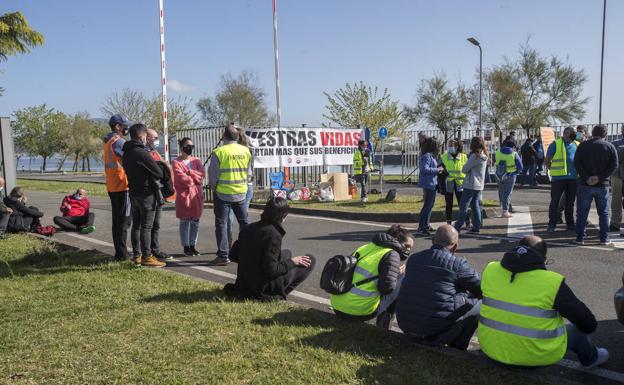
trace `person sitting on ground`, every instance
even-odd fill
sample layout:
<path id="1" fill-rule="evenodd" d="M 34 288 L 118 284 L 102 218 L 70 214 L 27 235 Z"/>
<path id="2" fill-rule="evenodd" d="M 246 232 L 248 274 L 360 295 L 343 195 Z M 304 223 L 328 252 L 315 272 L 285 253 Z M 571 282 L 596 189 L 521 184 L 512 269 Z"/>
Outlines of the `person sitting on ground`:
<path id="1" fill-rule="evenodd" d="M 282 250 L 282 239 L 286 233 L 283 227 L 284 220 L 288 214 L 288 203 L 286 199 L 278 197 L 273 197 L 266 204 L 260 220 L 243 228 L 229 253 L 231 260 L 238 263 L 236 283 L 226 285 L 225 289 L 226 293 L 247 298 L 264 300 L 283 299 L 306 279 L 315 267 L 315 258 L 311 255 L 293 256 L 291 250 Z"/>
<path id="2" fill-rule="evenodd" d="M 596 331 L 597 325 L 595 317 L 585 304 L 579 300 L 565 282 L 565 278 L 560 274 L 546 269 L 547 243 L 538 236 L 527 236 L 520 240 L 519 245 L 504 255 L 501 261 L 490 262 L 484 270 L 481 286 L 483 297 L 478 328 L 478 338 L 483 352 L 491 359 L 506 364 L 524 366 L 544 366 L 554 364 L 563 358 L 568 348 L 575 352 L 582 366 L 590 368 L 603 364 L 608 360 L 609 354 L 606 349 L 595 347 L 588 335 Z M 566 326 L 564 318 L 572 322 Z"/>
<path id="3" fill-rule="evenodd" d="M 0 199 L 0 239 L 4 239 L 6 237 L 6 233 L 8 222 L 13 211 L 9 208 L 3 203 L 2 199 Z M 5 186 L 5 182 L 4 178 L 0 177 L 0 198 L 3 198 L 3 193 Z"/>
<path id="4" fill-rule="evenodd" d="M 31 232 L 36 226 L 40 225 L 40 219 L 44 214 L 37 208 L 33 206 L 26 206 L 27 198 L 22 187 L 16 186 L 11 191 L 9 195 L 3 199 L 3 201 L 6 207 L 12 210 L 7 226 L 7 230 L 10 232 Z"/>
<path id="5" fill-rule="evenodd" d="M 77 231 L 83 234 L 87 234 L 92 233 L 96 229 L 94 225 L 95 214 L 89 211 L 90 209 L 90 202 L 87 196 L 87 192 L 84 188 L 80 188 L 73 194 L 65 196 L 59 209 L 63 214 L 63 216 L 55 216 L 53 219 L 54 223 L 63 230 L 68 231 Z"/>
<path id="6" fill-rule="evenodd" d="M 402 330 L 411 340 L 434 345 L 448 345 L 465 351 L 477 326 L 481 293 L 481 281 L 479 275 L 470 265 L 466 259 L 455 255 L 458 245 L 459 234 L 452 225 L 442 225 L 436 232 L 433 238 L 433 247 L 410 256 L 406 265 L 405 274 L 397 300 L 397 323 Z"/>
<path id="7" fill-rule="evenodd" d="M 352 284 L 374 277 L 378 278 L 359 285 L 354 285 L 347 293 L 330 296 L 331 306 L 338 317 L 346 320 L 367 321 L 376 317 L 377 326 L 388 330 L 395 311 L 395 305 L 405 270 L 405 265 L 401 265 L 401 261 L 407 258 L 414 243 L 414 239 L 409 231 L 399 225 L 393 225 L 384 233 L 376 234 L 371 241 L 355 250 L 353 254 L 358 260 L 352 280 Z"/>

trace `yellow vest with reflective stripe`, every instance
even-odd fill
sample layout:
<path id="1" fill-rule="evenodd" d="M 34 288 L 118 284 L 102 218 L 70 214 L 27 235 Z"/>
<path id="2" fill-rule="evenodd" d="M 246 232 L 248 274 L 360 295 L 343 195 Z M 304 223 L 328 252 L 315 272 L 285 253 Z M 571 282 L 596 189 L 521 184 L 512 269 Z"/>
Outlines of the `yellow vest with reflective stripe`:
<path id="1" fill-rule="evenodd" d="M 515 151 L 510 154 L 505 154 L 498 150 L 496 152 L 496 159 L 495 166 L 499 166 L 498 165 L 501 161 L 505 161 L 506 163 L 506 172 L 509 173 L 513 173 L 517 171 L 515 161 Z"/>
<path id="2" fill-rule="evenodd" d="M 458 158 L 452 158 L 447 152 L 440 157 L 449 175 L 446 180 L 449 182 L 454 181 L 459 185 L 462 186 L 466 175 L 461 172 L 463 167 L 467 161 L 467 155 L 463 153 L 458 154 Z"/>
<path id="3" fill-rule="evenodd" d="M 525 366 L 542 366 L 557 363 L 564 355 L 567 348 L 567 335 L 564 320 L 553 307 L 555 299 L 564 277 L 558 273 L 540 269 L 527 272 L 517 273 L 511 283 L 512 273 L 501 266 L 500 262 L 490 262 L 484 270 L 481 285 L 483 300 L 480 310 L 480 318 L 478 328 L 478 338 L 483 352 L 492 359 L 507 364 Z"/>
<path id="4" fill-rule="evenodd" d="M 353 160 L 353 165 L 354 175 L 361 175 L 363 172 L 363 167 L 364 163 L 361 151 L 359 149 L 355 152 Z"/>
<path id="5" fill-rule="evenodd" d="M 564 140 L 560 138 L 555 141 L 556 149 L 549 170 L 551 176 L 567 176 L 567 156 Z"/>
<path id="6" fill-rule="evenodd" d="M 248 170 L 251 157 L 250 150 L 246 147 L 236 143 L 232 143 L 220 147 L 214 150 L 214 156 L 218 157 L 220 168 L 220 175 L 217 183 L 216 190 L 219 194 L 229 195 L 246 194 L 248 187 Z"/>
<path id="7" fill-rule="evenodd" d="M 349 292 L 338 295 L 331 295 L 330 300 L 332 308 L 341 312 L 355 316 L 372 314 L 378 308 L 381 298 L 381 296 L 377 289 L 377 279 L 358 286 L 353 286 Z M 369 243 L 355 250 L 354 255 L 359 256 L 357 264 L 353 276 L 352 283 L 356 283 L 370 277 L 379 275 L 379 263 L 384 256 L 393 249 L 378 246 L 373 243 Z"/>

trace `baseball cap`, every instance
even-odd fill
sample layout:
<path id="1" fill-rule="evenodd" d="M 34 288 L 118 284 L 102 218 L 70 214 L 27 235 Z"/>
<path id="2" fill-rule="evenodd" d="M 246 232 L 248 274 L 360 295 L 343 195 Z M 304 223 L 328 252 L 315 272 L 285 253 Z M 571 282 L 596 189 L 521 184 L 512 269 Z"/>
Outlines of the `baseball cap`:
<path id="1" fill-rule="evenodd" d="M 131 123 L 126 116 L 122 114 L 114 114 L 109 120 L 109 125 L 112 129 L 116 124 L 120 124 L 128 127 L 132 125 L 132 121 Z"/>

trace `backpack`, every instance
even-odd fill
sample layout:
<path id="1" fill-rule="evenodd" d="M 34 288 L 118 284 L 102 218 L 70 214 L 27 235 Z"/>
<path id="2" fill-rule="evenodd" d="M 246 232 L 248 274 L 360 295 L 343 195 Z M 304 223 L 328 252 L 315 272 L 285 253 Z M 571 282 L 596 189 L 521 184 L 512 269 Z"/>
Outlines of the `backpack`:
<path id="1" fill-rule="evenodd" d="M 34 232 L 38 234 L 46 236 L 50 236 L 54 235 L 57 231 L 55 227 L 50 225 L 37 225 L 33 227 L 33 232 Z"/>
<path id="2" fill-rule="evenodd" d="M 496 178 L 498 179 L 499 183 L 504 181 L 508 179 L 510 175 L 506 170 L 507 170 L 507 166 L 506 161 L 502 160 L 503 161 L 500 161 L 496 167 L 495 172 Z"/>
<path id="3" fill-rule="evenodd" d="M 359 254 L 347 256 L 337 255 L 329 259 L 325 265 L 321 274 L 320 285 L 321 288 L 328 293 L 336 295 L 347 293 L 353 286 L 358 286 L 372 281 L 377 279 L 379 275 L 364 279 L 355 283 L 352 283 L 355 268 L 357 264 Z"/>

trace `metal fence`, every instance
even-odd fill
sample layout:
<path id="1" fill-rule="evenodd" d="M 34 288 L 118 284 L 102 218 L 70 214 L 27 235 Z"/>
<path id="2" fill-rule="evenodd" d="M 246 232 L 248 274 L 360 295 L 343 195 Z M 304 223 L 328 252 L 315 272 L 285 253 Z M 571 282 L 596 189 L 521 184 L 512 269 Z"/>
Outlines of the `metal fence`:
<path id="1" fill-rule="evenodd" d="M 206 164 L 204 164 L 206 171 L 209 164 L 208 159 L 213 150 L 218 146 L 223 133 L 224 127 L 201 127 L 184 130 L 178 130 L 173 141 L 186 137 L 190 137 L 195 146 L 194 154 Z M 290 180 L 297 186 L 308 186 L 320 181 L 320 175 L 329 172 L 341 172 L 352 173 L 352 165 L 346 166 L 309 166 L 289 167 Z M 254 169 L 255 188 L 266 189 L 270 188 L 270 173 L 281 171 L 281 168 L 269 168 L 267 169 Z M 177 146 L 171 145 L 172 154 L 177 154 Z M 204 182 L 207 186 L 207 177 Z"/>

